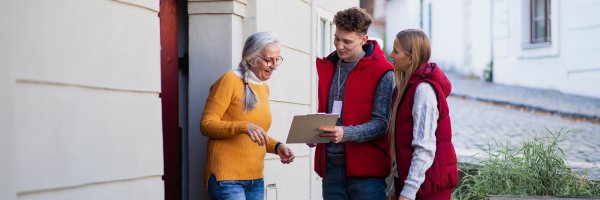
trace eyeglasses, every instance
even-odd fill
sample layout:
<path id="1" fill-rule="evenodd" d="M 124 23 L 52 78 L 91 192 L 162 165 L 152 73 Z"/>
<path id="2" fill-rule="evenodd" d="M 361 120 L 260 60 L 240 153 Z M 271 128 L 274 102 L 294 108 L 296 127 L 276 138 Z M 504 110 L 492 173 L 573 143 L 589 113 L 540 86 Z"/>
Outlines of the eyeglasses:
<path id="1" fill-rule="evenodd" d="M 274 60 L 272 59 L 267 59 L 260 56 L 257 56 L 262 59 L 266 62 L 267 62 L 267 67 L 270 67 L 274 65 L 279 66 L 283 61 L 284 60 L 283 57 L 280 56 Z"/>

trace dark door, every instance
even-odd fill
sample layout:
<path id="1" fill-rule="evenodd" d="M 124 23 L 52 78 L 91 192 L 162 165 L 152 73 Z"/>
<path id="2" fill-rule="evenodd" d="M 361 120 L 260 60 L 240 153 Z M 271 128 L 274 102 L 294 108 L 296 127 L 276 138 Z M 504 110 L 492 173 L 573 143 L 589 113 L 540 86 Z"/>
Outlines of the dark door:
<path id="1" fill-rule="evenodd" d="M 179 124 L 178 73 L 178 41 L 177 18 L 177 5 L 176 0 L 160 0 L 160 10 L 159 14 L 160 20 L 161 65 L 161 93 L 163 136 L 164 172 L 163 178 L 164 182 L 166 200 L 181 200 L 181 146 L 180 137 Z"/>

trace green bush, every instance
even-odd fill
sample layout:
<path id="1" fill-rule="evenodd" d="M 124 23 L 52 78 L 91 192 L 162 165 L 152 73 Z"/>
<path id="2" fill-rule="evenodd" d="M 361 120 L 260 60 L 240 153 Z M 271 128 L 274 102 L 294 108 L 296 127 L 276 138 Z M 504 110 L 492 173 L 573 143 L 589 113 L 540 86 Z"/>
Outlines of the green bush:
<path id="1" fill-rule="evenodd" d="M 453 194 L 454 199 L 484 199 L 486 195 L 518 195 L 541 196 L 578 197 L 600 197 L 600 183 L 587 180 L 587 174 L 572 172 L 565 162 L 564 158 L 564 154 L 559 144 L 570 131 L 558 131 L 554 133 L 548 130 L 550 136 L 546 137 L 536 137 L 525 141 L 519 146 L 510 148 L 509 145 L 496 144 L 498 150 L 494 152 L 488 151 L 486 157 L 475 170 L 471 169 L 460 169 L 462 177 L 458 187 Z"/>

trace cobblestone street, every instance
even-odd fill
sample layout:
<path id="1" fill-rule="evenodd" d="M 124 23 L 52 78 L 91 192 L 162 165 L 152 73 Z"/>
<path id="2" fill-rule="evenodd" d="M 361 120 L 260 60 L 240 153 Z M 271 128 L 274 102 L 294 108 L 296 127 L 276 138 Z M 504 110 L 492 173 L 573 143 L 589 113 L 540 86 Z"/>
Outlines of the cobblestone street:
<path id="1" fill-rule="evenodd" d="M 583 120 L 558 114 L 549 114 L 548 112 L 534 111 L 517 106 L 513 106 L 509 103 L 493 103 L 492 102 L 471 97 L 481 94 L 481 90 L 491 90 L 483 84 L 479 84 L 483 87 L 472 87 L 475 80 L 466 80 L 450 75 L 453 85 L 453 95 L 448 98 L 452 120 L 453 140 L 460 161 L 469 163 L 476 161 L 479 156 L 489 149 L 495 150 L 497 142 L 502 144 L 519 145 L 523 140 L 538 136 L 551 136 L 546 129 L 555 132 L 561 130 L 565 132 L 570 131 L 566 136 L 564 141 L 559 144 L 564 151 L 566 160 L 573 168 L 589 170 L 591 178 L 600 179 L 600 123 L 594 120 Z M 512 90 L 525 90 L 521 88 L 513 88 L 505 86 L 498 86 L 491 84 L 494 88 L 503 87 L 496 91 L 498 98 L 491 96 L 487 98 L 493 100 L 504 98 L 520 99 L 522 95 L 501 95 Z M 600 101 L 592 99 L 584 98 L 593 104 L 588 111 L 594 115 L 599 108 L 595 105 Z M 548 99 L 559 99 L 549 95 Z M 458 96 L 454 91 L 462 91 Z M 572 105 L 576 105 L 576 102 L 568 101 Z M 533 89 L 532 92 L 542 93 Z M 535 106 L 541 104 L 528 104 Z M 466 85 L 472 88 L 467 89 Z M 491 94 L 495 91 L 487 92 Z M 568 97 L 577 99 L 578 97 Z M 574 113 L 584 113 L 575 111 Z"/>
<path id="2" fill-rule="evenodd" d="M 600 124 L 583 121 L 578 121 L 568 118 L 564 118 L 547 114 L 536 112 L 512 109 L 507 106 L 501 106 L 477 101 L 454 97 L 450 97 L 449 101 L 451 113 L 454 136 L 454 142 L 457 149 L 478 150 L 486 150 L 491 147 L 495 147 L 494 140 L 504 144 L 508 142 L 512 145 L 518 144 L 524 139 L 533 137 L 534 135 L 543 136 L 549 136 L 546 128 L 552 131 L 561 130 L 572 130 L 561 146 L 565 151 L 566 158 L 570 161 L 583 162 L 600 163 Z"/>

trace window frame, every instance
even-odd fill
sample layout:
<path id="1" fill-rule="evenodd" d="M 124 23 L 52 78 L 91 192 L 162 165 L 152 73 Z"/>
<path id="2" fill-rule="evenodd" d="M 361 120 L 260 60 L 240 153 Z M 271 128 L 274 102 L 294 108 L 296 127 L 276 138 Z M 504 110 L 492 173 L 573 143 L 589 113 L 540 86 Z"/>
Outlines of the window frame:
<path id="1" fill-rule="evenodd" d="M 328 55 L 335 49 L 333 45 L 333 39 L 335 28 L 335 24 L 334 26 L 333 21 L 330 16 L 325 16 L 321 14 L 317 18 L 317 56 L 320 57 L 325 57 Z"/>
<path id="2" fill-rule="evenodd" d="M 530 0 L 530 13 L 529 18 L 530 26 L 530 34 L 529 43 L 531 44 L 550 43 L 551 41 L 551 1 L 549 0 Z M 538 23 L 543 23 L 544 29 L 544 37 L 538 37 L 538 31 L 537 27 Z M 544 3 L 543 14 L 538 13 L 538 8 L 540 1 Z"/>
<path id="3" fill-rule="evenodd" d="M 516 7 L 521 7 L 514 16 L 510 14 L 516 10 L 507 10 L 507 20 L 517 21 L 521 20 L 521 26 L 511 26 L 519 30 L 512 33 L 519 34 L 520 38 L 519 45 L 518 43 L 519 48 L 515 48 L 517 59 L 534 59 L 556 57 L 560 55 L 559 46 L 561 45 L 560 36 L 560 15 L 561 10 L 559 9 L 564 2 L 557 0 L 549 0 L 548 13 L 548 21 L 549 26 L 547 26 L 549 40 L 547 42 L 535 43 L 531 43 L 531 1 L 518 1 L 510 2 L 506 1 L 506 8 L 508 8 L 512 5 Z"/>

